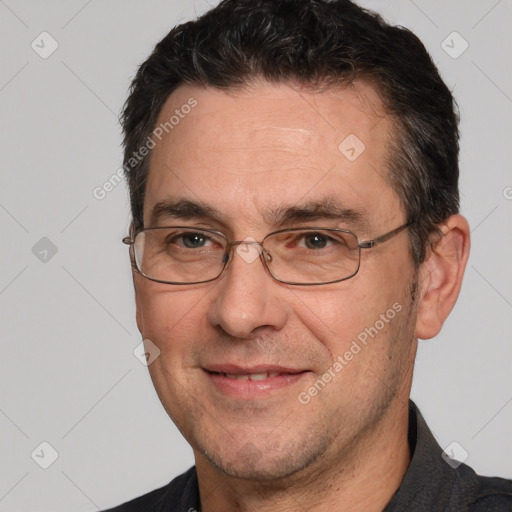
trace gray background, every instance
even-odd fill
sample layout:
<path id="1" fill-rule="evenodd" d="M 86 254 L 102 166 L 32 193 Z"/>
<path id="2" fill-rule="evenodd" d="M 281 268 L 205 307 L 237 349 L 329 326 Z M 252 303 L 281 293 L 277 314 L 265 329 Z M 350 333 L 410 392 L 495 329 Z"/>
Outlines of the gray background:
<path id="1" fill-rule="evenodd" d="M 145 367 L 132 353 L 141 340 L 134 319 L 133 291 L 126 248 L 120 242 L 130 221 L 126 189 L 121 183 L 99 201 L 93 195 L 121 166 L 120 131 L 117 117 L 136 67 L 171 27 L 209 9 L 206 1 L 73 0 L 48 2 L 0 0 L 0 49 L 1 166 L 0 209 L 1 243 L 0 305 L 2 355 L 0 365 L 0 511 L 90 511 L 105 508 L 162 485 L 193 464 L 192 453 L 162 409 Z M 512 183 L 510 142 L 512 133 L 511 0 L 391 1 L 361 2 L 383 13 L 390 21 L 410 27 L 424 41 L 459 102 L 462 118 L 462 209 L 472 226 L 473 246 L 460 300 L 438 338 L 420 344 L 412 394 L 443 448 L 455 440 L 470 454 L 467 463 L 483 474 L 512 477 L 512 342 L 512 252 L 511 235 Z M 31 46 L 32 40 L 40 53 L 49 52 L 53 43 L 40 32 L 47 31 L 60 46 L 44 60 Z M 47 470 L 39 467 L 52 461 L 52 449 L 39 443 L 47 441 L 59 455 Z"/>

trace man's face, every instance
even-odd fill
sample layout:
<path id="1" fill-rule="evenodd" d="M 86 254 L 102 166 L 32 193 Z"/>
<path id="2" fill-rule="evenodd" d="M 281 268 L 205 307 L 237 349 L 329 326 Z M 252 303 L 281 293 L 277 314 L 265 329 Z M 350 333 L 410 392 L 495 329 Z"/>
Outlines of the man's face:
<path id="1" fill-rule="evenodd" d="M 414 334 L 415 307 L 411 298 L 415 274 L 409 251 L 408 230 L 370 250 L 362 250 L 360 271 L 352 279 L 322 286 L 293 286 L 274 281 L 258 258 L 251 261 L 235 250 L 227 268 L 217 281 L 196 285 L 157 284 L 135 273 L 138 326 L 144 338 L 156 344 L 162 353 L 150 366 L 150 374 L 163 405 L 196 452 L 197 462 L 208 460 L 229 475 L 267 479 L 286 476 L 310 465 L 331 463 L 352 448 L 399 402 L 407 403 L 416 345 Z M 315 93 L 262 83 L 237 92 L 182 86 L 169 97 L 156 124 L 164 123 L 193 96 L 198 104 L 153 148 L 144 204 L 145 227 L 183 225 L 222 231 L 230 240 L 263 239 L 269 232 L 288 227 L 331 227 L 351 230 L 362 240 L 372 239 L 405 223 L 403 207 L 386 181 L 386 164 L 391 121 L 378 112 L 379 100 L 372 88 L 361 83 L 352 87 Z M 152 218 L 156 204 L 167 204 L 168 214 Z M 338 217 L 325 209 L 327 205 L 352 214 Z M 191 202 L 204 208 L 191 208 Z"/>

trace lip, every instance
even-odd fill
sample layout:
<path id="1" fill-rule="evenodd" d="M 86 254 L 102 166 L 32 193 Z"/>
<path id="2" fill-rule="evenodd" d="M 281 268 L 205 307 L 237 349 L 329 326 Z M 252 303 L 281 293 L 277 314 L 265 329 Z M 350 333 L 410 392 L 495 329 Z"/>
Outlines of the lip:
<path id="1" fill-rule="evenodd" d="M 214 373 L 221 373 L 241 375 L 244 374 L 275 373 L 297 374 L 306 371 L 304 369 L 285 367 L 279 365 L 263 364 L 248 366 L 242 366 L 234 364 L 213 364 L 204 368 L 206 371 Z"/>
<path id="2" fill-rule="evenodd" d="M 295 384 L 304 378 L 308 371 L 303 369 L 291 368 L 275 365 L 268 365 L 242 366 L 230 364 L 220 364 L 216 365 L 211 365 L 203 369 L 205 373 L 215 388 L 223 394 L 231 397 L 245 400 L 267 398 Z M 257 375 L 257 380 L 233 378 L 236 376 L 242 376 L 244 375 Z M 261 376 L 266 373 L 271 374 L 266 377 Z"/>

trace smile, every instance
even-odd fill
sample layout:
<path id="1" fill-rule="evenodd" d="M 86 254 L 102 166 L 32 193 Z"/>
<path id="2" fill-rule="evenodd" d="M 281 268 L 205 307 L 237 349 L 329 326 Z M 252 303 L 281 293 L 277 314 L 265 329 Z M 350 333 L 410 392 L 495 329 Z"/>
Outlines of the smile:
<path id="1" fill-rule="evenodd" d="M 221 367 L 205 369 L 206 374 L 216 391 L 233 398 L 246 399 L 268 398 L 278 392 L 290 387 L 304 378 L 308 371 L 303 370 L 279 368 L 263 368 L 251 369 L 239 367 Z"/>
<path id="2" fill-rule="evenodd" d="M 261 381 L 269 378 L 276 377 L 281 374 L 278 372 L 267 372 L 263 373 L 243 374 L 230 374 L 224 373 L 220 374 L 230 379 L 243 380 Z"/>

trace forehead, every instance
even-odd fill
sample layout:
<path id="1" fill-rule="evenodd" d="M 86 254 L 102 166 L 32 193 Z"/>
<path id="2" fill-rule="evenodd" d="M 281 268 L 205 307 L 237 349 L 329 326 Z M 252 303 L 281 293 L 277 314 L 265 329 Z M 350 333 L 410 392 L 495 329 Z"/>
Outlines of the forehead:
<path id="1" fill-rule="evenodd" d="M 387 209 L 400 210 L 397 199 L 387 182 L 387 153 L 392 124 L 383 111 L 378 94 L 369 84 L 357 83 L 350 87 L 334 88 L 318 92 L 283 84 L 255 83 L 243 90 L 221 90 L 182 85 L 167 100 L 160 113 L 157 125 L 164 129 L 152 152 L 145 201 L 145 220 L 150 216 L 153 206 L 171 196 L 175 199 L 186 199 L 210 205 L 228 218 L 256 217 L 269 209 L 277 209 L 283 204 L 317 203 L 327 196 L 345 207 L 360 210 L 365 206 L 377 215 Z"/>

